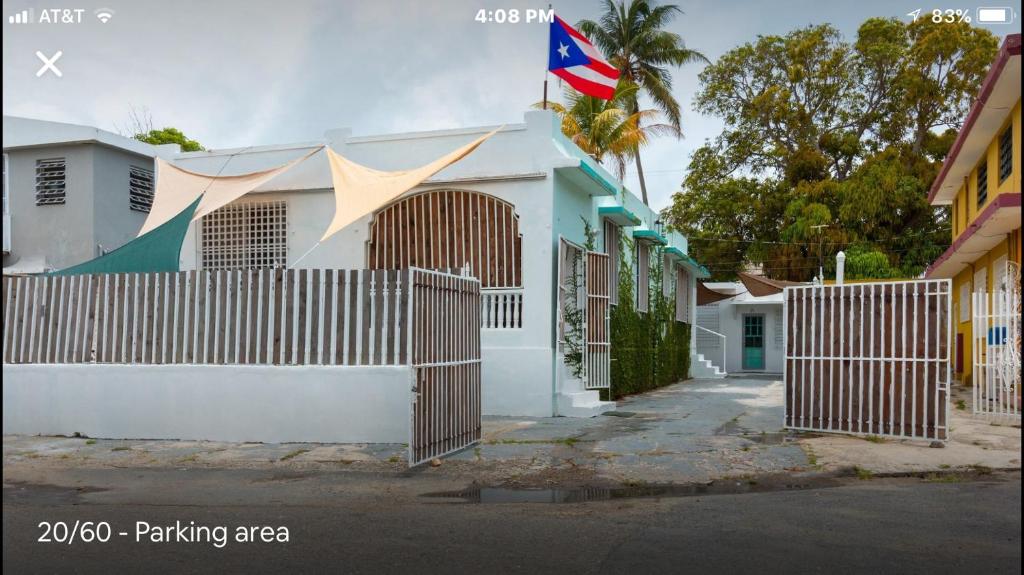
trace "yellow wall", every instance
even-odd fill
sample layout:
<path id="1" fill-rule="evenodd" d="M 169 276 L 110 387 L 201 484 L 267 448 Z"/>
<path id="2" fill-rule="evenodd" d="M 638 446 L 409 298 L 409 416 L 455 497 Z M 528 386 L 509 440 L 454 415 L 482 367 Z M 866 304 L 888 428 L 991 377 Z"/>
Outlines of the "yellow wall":
<path id="1" fill-rule="evenodd" d="M 988 163 L 988 200 L 979 207 L 977 201 L 977 166 L 957 192 L 951 212 L 952 235 L 954 242 L 997 195 L 1005 193 L 1021 193 L 1021 101 L 1019 100 L 1005 122 L 987 148 L 984 160 L 980 158 L 978 164 L 984 161 Z M 979 256 L 973 263 L 953 278 L 953 315 L 956 333 L 963 335 L 963 349 L 953 351 L 962 354 L 963 373 L 958 373 L 964 380 L 972 374 L 972 338 L 971 309 L 967 310 L 968 321 L 960 322 L 961 286 L 966 285 L 971 293 L 976 288 L 973 284 L 975 272 L 984 268 L 986 272 L 986 288 L 990 292 L 994 282 L 993 264 L 1002 256 L 1007 256 L 1007 260 L 1021 264 L 1021 231 L 1019 227 L 1002 242 L 987 253 Z M 1011 175 L 1000 184 L 998 170 L 999 138 L 1012 122 L 1013 128 L 1013 166 Z"/>
<path id="2" fill-rule="evenodd" d="M 961 321 L 961 286 L 967 285 L 969 293 L 974 291 L 974 276 L 977 271 L 984 269 L 986 278 L 985 283 L 987 291 L 991 291 L 995 281 L 994 265 L 1002 256 L 1006 256 L 1008 261 L 1014 261 L 1021 264 L 1021 229 L 1014 231 L 1010 236 L 987 253 L 977 258 L 972 265 L 967 267 L 953 278 L 953 318 L 956 328 L 954 336 L 954 346 L 956 342 L 956 334 L 963 334 L 963 348 L 962 352 L 954 350 L 955 353 L 963 353 L 963 372 L 957 372 L 965 378 L 969 377 L 972 372 L 972 324 L 970 319 L 972 310 L 968 306 L 967 313 L 967 321 Z M 970 306 L 970 298 L 966 303 Z M 954 369 L 956 364 L 954 355 Z"/>
<path id="3" fill-rule="evenodd" d="M 979 207 L 977 200 L 977 165 L 970 173 L 966 182 L 962 183 L 954 199 L 952 213 L 952 237 L 954 241 L 976 218 L 981 211 L 998 195 L 1004 193 L 1021 193 L 1021 102 L 1019 99 L 1012 112 L 989 144 L 984 160 L 988 168 L 988 193 L 986 202 Z M 1013 127 L 1013 166 L 1012 173 L 1001 184 L 998 180 L 998 172 L 999 138 L 1012 121 Z M 983 162 L 979 157 L 978 166 Z"/>

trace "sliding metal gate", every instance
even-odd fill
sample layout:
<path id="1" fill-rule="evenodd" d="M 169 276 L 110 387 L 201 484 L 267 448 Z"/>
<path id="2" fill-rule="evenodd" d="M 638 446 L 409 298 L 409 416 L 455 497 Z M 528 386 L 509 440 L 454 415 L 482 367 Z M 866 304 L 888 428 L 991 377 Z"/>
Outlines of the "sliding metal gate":
<path id="1" fill-rule="evenodd" d="M 950 312 L 951 289 L 949 280 L 934 280 L 823 286 L 787 287 L 784 292 L 785 342 L 785 426 L 792 429 L 946 440 L 948 436 L 951 319 Z"/>
<path id="2" fill-rule="evenodd" d="M 973 328 L 972 362 L 973 368 L 973 410 L 975 414 L 1021 420 L 1021 320 L 1020 297 L 1014 290 L 1001 290 L 993 293 L 977 292 L 972 294 Z"/>
<path id="3" fill-rule="evenodd" d="M 414 379 L 411 408 L 411 428 L 408 458 L 411 466 L 460 450 L 479 441 L 481 436 L 480 281 L 474 278 L 410 268 L 409 316 L 411 321 L 410 355 Z"/>

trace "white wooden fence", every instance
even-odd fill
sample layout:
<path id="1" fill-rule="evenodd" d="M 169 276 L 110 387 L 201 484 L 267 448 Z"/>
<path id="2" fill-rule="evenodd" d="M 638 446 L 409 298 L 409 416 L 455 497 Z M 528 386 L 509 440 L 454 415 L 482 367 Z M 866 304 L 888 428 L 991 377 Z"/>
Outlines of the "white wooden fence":
<path id="1" fill-rule="evenodd" d="M 4 324 L 3 363 L 250 364 L 301 365 L 408 365 L 407 295 L 408 271 L 390 270 L 259 270 L 17 277 L 3 277 Z"/>
<path id="2" fill-rule="evenodd" d="M 992 293 L 978 292 L 972 294 L 973 328 L 972 364 L 973 368 L 973 410 L 975 414 L 1021 420 L 1021 315 L 1019 294 L 1013 290 L 1001 291 Z"/>

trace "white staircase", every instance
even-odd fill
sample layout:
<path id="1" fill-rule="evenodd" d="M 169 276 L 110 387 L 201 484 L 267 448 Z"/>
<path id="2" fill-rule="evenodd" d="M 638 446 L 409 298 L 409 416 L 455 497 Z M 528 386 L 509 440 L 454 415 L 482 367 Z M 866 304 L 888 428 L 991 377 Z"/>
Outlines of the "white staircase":
<path id="1" fill-rule="evenodd" d="M 584 388 L 582 380 L 573 376 L 567 369 L 563 369 L 559 394 L 557 400 L 558 415 L 568 417 L 593 417 L 616 409 L 616 403 L 612 401 L 600 401 L 600 390 L 588 390 Z"/>
<path id="2" fill-rule="evenodd" d="M 705 359 L 704 354 L 698 354 L 692 358 L 690 369 L 690 377 L 697 379 L 716 379 L 725 378 L 727 373 L 718 366 L 714 365 L 710 360 Z"/>

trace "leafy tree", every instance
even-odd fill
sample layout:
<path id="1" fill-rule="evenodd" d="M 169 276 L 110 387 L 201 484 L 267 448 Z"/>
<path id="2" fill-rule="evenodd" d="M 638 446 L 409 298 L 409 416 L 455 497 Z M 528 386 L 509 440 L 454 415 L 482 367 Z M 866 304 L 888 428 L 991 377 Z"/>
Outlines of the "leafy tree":
<path id="1" fill-rule="evenodd" d="M 593 42 L 629 82 L 638 86 L 665 116 L 677 137 L 681 136 L 681 108 L 671 92 L 672 78 L 669 67 L 698 62 L 707 62 L 707 58 L 698 52 L 687 48 L 679 35 L 664 29 L 678 15 L 683 14 L 678 6 L 672 4 L 660 5 L 651 0 L 630 0 L 627 6 L 625 0 L 604 0 L 604 12 L 599 21 L 583 20 L 577 23 L 577 28 Z M 634 158 L 638 173 L 643 203 L 649 203 L 639 151 Z M 638 93 L 632 93 L 627 100 L 626 111 L 635 115 L 640 109 Z"/>
<path id="2" fill-rule="evenodd" d="M 205 149 L 199 142 L 190 139 L 182 133 L 178 128 L 166 127 L 162 129 L 155 129 L 151 113 L 146 107 L 138 108 L 129 105 L 128 120 L 125 126 L 117 128 L 120 134 L 153 145 L 178 144 L 184 152 L 201 151 Z"/>
<path id="3" fill-rule="evenodd" d="M 898 277 L 903 274 L 898 270 L 892 267 L 885 253 L 869 248 L 854 248 L 846 252 L 845 277 L 850 280 L 865 279 L 888 279 Z"/>
<path id="4" fill-rule="evenodd" d="M 584 95 L 569 87 L 564 92 L 565 104 L 548 102 L 546 106 L 560 116 L 562 133 L 598 162 L 604 164 L 610 161 L 620 179 L 624 177 L 626 166 L 636 155 L 639 149 L 648 143 L 653 136 L 675 132 L 671 125 L 659 122 L 660 112 L 654 109 L 642 110 L 632 113 L 626 111 L 627 102 L 639 88 L 625 80 L 620 80 L 613 100 L 606 100 Z M 544 104 L 538 103 L 533 106 L 540 109 Z"/>
<path id="5" fill-rule="evenodd" d="M 730 276 L 746 262 L 761 263 L 769 277 L 805 281 L 815 274 L 821 256 L 830 271 L 836 251 L 853 247 L 884 255 L 893 273 L 915 275 L 943 251 L 949 242 L 947 209 L 930 207 L 925 198 L 998 45 L 993 35 L 964 23 L 934 25 L 928 18 L 909 25 L 894 19 L 872 18 L 863 23 L 851 44 L 829 25 L 802 27 L 783 36 L 764 36 L 729 51 L 700 74 L 701 86 L 694 103 L 698 111 L 721 118 L 726 125 L 720 136 L 692 155 L 689 172 L 669 214 L 670 223 L 699 239 L 694 244 L 696 255 L 710 262 L 717 275 Z M 758 228 L 759 235 L 735 244 L 733 235 L 719 235 L 737 221 L 772 222 Z M 717 264 L 724 250 L 713 237 L 733 243 L 730 265 Z M 764 195 L 766 185 L 774 194 Z"/>
<path id="6" fill-rule="evenodd" d="M 144 133 L 137 133 L 133 135 L 134 139 L 154 145 L 173 144 L 178 144 L 184 152 L 200 151 L 204 150 L 203 146 L 197 141 L 190 139 L 177 128 L 169 127 L 161 129 L 152 129 Z"/>

